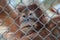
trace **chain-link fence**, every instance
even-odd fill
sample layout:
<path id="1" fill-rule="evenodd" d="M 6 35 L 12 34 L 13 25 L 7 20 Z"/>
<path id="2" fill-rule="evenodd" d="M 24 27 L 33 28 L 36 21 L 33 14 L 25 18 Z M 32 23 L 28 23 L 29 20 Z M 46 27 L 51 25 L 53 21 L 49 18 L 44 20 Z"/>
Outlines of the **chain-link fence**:
<path id="1" fill-rule="evenodd" d="M 0 0 L 0 40 L 60 40 L 60 0 Z"/>

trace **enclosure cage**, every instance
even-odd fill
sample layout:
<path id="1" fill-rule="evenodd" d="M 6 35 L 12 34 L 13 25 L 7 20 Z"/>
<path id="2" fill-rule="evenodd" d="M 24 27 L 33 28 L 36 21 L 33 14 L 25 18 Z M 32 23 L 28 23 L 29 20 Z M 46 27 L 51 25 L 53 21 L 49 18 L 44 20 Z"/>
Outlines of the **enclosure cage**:
<path id="1" fill-rule="evenodd" d="M 60 0 L 0 0 L 0 40 L 60 40 Z"/>

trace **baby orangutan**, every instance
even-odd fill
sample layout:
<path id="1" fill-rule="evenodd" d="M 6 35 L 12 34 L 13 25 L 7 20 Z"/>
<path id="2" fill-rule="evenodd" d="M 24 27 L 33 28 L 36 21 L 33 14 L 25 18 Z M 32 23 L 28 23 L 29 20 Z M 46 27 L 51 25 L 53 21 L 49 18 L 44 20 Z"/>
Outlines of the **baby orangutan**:
<path id="1" fill-rule="evenodd" d="M 20 5 L 17 8 L 19 10 L 19 12 L 22 12 L 20 13 L 22 15 L 20 16 L 20 28 L 21 28 L 21 30 L 23 33 L 26 33 L 26 36 L 23 37 L 22 35 L 22 38 L 20 40 L 31 40 L 32 39 L 32 40 L 44 40 L 41 37 L 39 37 L 39 34 L 44 38 L 46 35 L 50 33 L 44 28 L 41 30 L 42 32 L 39 32 L 40 29 L 45 26 L 43 24 L 45 24 L 46 28 L 51 29 L 51 27 L 55 27 L 57 25 L 53 23 L 52 20 L 56 22 L 58 22 L 60 20 L 60 16 L 59 15 L 57 15 L 51 19 L 50 19 L 50 21 L 48 21 L 49 20 L 49 18 L 46 17 L 46 16 L 44 16 L 43 11 L 38 6 L 37 4 L 34 3 L 33 4 L 29 5 L 27 7 L 26 6 Z M 55 29 L 56 31 L 52 31 L 52 34 L 57 35 L 57 34 L 60 34 L 59 29 Z M 46 38 L 46 40 L 55 40 L 52 35 L 50 35 Z M 38 32 L 40 33 L 37 35 L 37 37 L 35 37 L 37 33 Z M 57 23 L 59 26 L 60 22 L 59 23 Z M 42 22 L 43 24 L 40 23 Z M 56 32 L 58 33 L 56 34 Z M 47 23 L 47 22 L 49 22 Z M 36 32 L 36 31 L 38 31 Z M 46 23 L 46 24 L 45 24 Z M 58 31 L 58 32 L 57 32 Z M 35 38 L 34 38 L 35 37 Z"/>
<path id="2" fill-rule="evenodd" d="M 33 39 L 36 34 L 37 34 L 36 31 L 38 32 L 43 27 L 43 24 L 45 24 L 47 22 L 47 18 L 44 16 L 43 11 L 38 7 L 38 5 L 34 3 L 30 5 L 29 5 L 27 7 L 26 6 L 20 5 L 17 8 L 19 11 L 20 12 L 20 29 L 21 29 L 21 31 L 25 34 L 26 33 L 26 36 L 25 37 L 24 36 L 21 38 L 21 40 L 32 40 L 28 38 L 32 38 L 33 40 L 42 40 L 39 38 L 39 36 L 36 37 L 35 39 Z M 41 22 L 44 23 L 42 24 L 40 23 L 40 20 Z M 35 30 L 37 30 L 35 31 Z"/>
<path id="3" fill-rule="evenodd" d="M 18 11 L 20 12 L 20 15 L 18 15 L 18 12 L 15 11 L 9 6 L 9 4 L 7 4 L 7 0 L 4 0 L 4 1 L 0 0 L 0 20 L 4 21 L 4 24 L 3 25 L 1 25 L 3 29 L 4 27 L 6 27 L 6 29 L 8 29 L 8 32 L 4 32 L 3 36 L 4 36 L 4 37 L 6 40 L 31 40 L 32 39 L 32 40 L 44 40 L 41 37 L 38 36 L 41 35 L 44 38 L 49 32 L 45 28 L 41 29 L 41 28 L 46 26 L 47 28 L 54 27 L 55 25 L 54 23 L 53 24 L 51 20 L 54 20 L 55 22 L 58 22 L 60 20 L 60 16 L 58 15 L 50 20 L 47 24 L 45 24 L 48 20 L 44 14 L 44 12 L 38 7 L 38 5 L 34 3 L 29 5 L 27 7 L 22 5 L 18 5 L 17 9 L 18 9 Z M 55 40 L 55 39 L 53 39 L 53 37 L 49 36 L 46 38 L 46 40 Z M 55 34 L 56 32 L 54 31 L 54 32 L 52 32 L 52 34 Z M 60 22 L 59 23 L 57 23 L 60 26 Z M 5 7 L 3 11 L 3 7 Z M 17 16 L 20 16 L 20 17 L 17 17 Z M 40 29 L 41 29 L 41 32 L 40 32 Z M 45 24 L 45 26 L 43 24 Z M 60 31 L 58 31 L 60 33 Z M 36 35 L 38 33 L 38 35 Z M 10 11 L 11 11 L 11 12 Z M 8 28 L 9 28 L 9 29 Z M 60 30 L 60 29 L 59 29 Z M 36 37 L 35 37 L 36 36 Z"/>

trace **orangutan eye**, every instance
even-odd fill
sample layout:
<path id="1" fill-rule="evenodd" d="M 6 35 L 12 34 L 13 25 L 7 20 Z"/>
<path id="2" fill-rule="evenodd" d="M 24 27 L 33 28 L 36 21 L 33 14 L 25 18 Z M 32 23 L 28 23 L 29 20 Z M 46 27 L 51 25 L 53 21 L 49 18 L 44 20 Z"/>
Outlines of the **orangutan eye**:
<path id="1" fill-rule="evenodd" d="M 26 17 L 24 14 L 23 17 Z"/>
<path id="2" fill-rule="evenodd" d="M 32 13 L 29 14 L 32 15 Z"/>

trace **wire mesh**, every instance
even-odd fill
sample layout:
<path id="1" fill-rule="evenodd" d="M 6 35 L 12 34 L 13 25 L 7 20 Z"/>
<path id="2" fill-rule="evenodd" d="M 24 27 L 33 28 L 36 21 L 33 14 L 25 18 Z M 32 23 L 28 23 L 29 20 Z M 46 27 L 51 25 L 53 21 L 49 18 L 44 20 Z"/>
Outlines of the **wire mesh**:
<path id="1" fill-rule="evenodd" d="M 0 40 L 60 40 L 60 0 L 0 0 Z"/>

